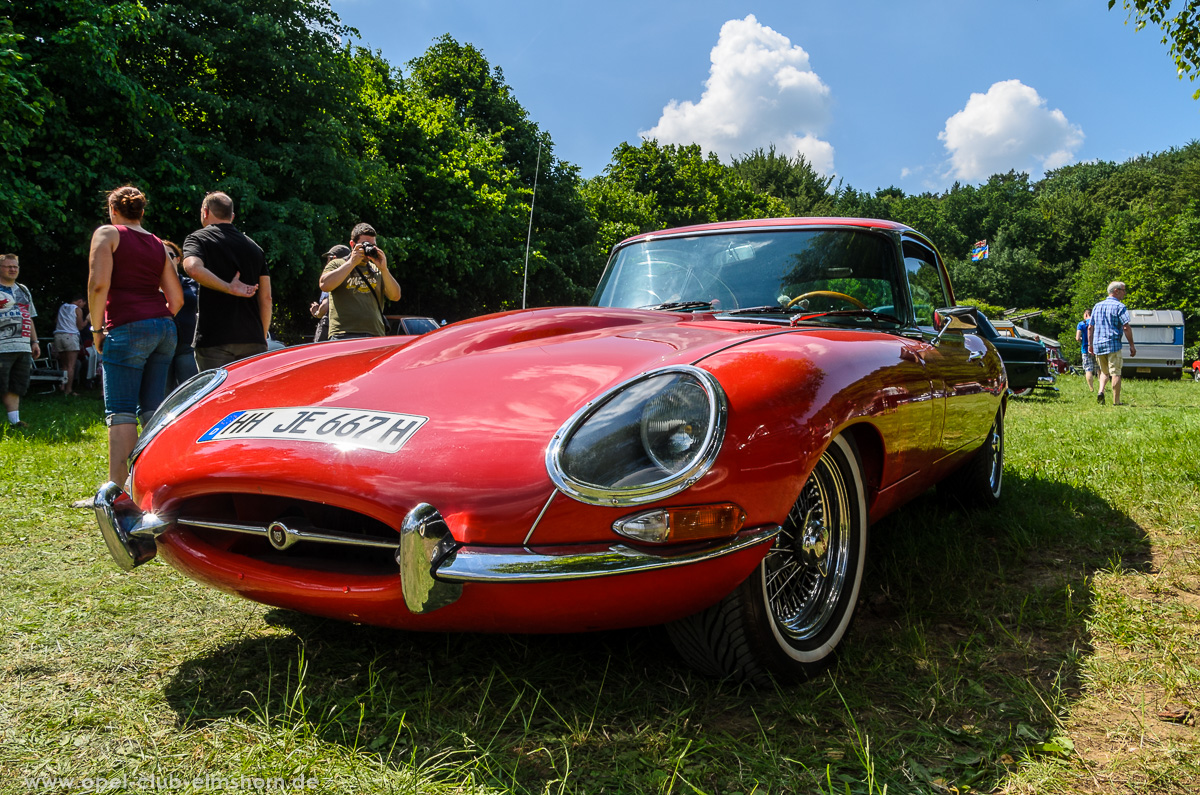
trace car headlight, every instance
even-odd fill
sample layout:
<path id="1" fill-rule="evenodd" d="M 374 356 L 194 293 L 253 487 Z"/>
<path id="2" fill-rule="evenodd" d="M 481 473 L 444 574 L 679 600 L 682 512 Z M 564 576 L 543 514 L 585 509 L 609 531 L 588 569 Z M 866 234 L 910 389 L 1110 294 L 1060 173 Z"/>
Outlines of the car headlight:
<path id="1" fill-rule="evenodd" d="M 653 370 L 624 383 L 582 408 L 558 431 L 547 452 L 547 469 L 556 486 L 573 498 L 590 504 L 622 506 L 638 505 L 672 496 L 696 482 L 711 466 L 722 444 L 728 405 L 723 391 L 713 375 L 693 366 L 682 365 Z"/>
<path id="2" fill-rule="evenodd" d="M 130 466 L 154 437 L 184 412 L 220 386 L 226 378 L 228 372 L 222 368 L 202 371 L 178 387 L 164 400 L 143 428 L 137 444 L 131 454 L 129 460 Z"/>

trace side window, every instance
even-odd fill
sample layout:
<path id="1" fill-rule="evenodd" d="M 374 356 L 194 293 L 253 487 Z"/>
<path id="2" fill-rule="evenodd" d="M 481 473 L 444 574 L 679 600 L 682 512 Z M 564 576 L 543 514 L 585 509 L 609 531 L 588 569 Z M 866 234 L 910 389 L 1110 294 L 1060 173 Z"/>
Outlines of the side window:
<path id="1" fill-rule="evenodd" d="M 904 265 L 912 299 L 917 326 L 934 327 L 934 310 L 949 305 L 948 293 L 936 261 L 936 256 L 932 250 L 916 240 L 905 238 L 903 242 Z"/>

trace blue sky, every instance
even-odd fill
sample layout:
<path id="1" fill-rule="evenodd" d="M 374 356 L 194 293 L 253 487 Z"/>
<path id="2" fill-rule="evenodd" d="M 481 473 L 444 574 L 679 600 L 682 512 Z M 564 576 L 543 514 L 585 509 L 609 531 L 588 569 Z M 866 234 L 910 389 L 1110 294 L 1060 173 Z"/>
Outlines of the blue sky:
<path id="1" fill-rule="evenodd" d="M 335 12 L 363 35 L 356 42 L 377 51 L 400 69 L 444 33 L 477 47 L 498 67 L 531 119 L 552 136 L 557 157 L 577 165 L 585 178 L 602 172 L 617 145 L 649 134 L 665 142 L 699 142 L 724 158 L 774 144 L 781 153 L 802 152 L 822 171 L 861 191 L 896 185 L 910 193 L 944 190 L 956 180 L 977 185 L 991 174 L 1017 168 L 1039 178 L 1045 170 L 1084 160 L 1123 160 L 1200 140 L 1200 101 L 1190 99 L 1198 84 L 1179 80 L 1157 28 L 1134 32 L 1119 8 L 1108 12 L 1106 0 L 762 0 L 755 2 L 588 0 L 331 0 Z"/>

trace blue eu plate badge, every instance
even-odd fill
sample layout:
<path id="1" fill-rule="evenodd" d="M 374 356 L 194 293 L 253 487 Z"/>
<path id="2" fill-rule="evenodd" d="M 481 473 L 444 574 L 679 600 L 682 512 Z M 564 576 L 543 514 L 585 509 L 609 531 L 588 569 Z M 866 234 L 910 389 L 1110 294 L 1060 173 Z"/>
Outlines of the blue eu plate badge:
<path id="1" fill-rule="evenodd" d="M 226 416 L 199 437 L 198 442 L 232 441 L 250 439 L 287 440 L 330 444 L 347 448 L 362 448 L 392 453 L 399 451 L 426 421 L 427 417 L 398 413 L 322 407 L 288 407 L 236 411 Z"/>

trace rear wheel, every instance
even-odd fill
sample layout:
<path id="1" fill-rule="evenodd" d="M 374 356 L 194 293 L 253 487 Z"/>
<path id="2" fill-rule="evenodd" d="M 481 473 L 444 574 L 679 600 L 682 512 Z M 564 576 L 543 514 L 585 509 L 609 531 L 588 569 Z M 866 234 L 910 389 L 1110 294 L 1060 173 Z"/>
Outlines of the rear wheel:
<path id="1" fill-rule="evenodd" d="M 1019 397 L 1024 397 L 1033 393 L 1034 387 L 1031 386 L 1020 389 L 1010 390 L 1012 395 Z"/>
<path id="2" fill-rule="evenodd" d="M 944 491 L 965 505 L 973 507 L 989 507 L 999 502 L 1002 486 L 1004 447 L 1004 413 L 1002 407 L 997 413 L 993 425 L 984 442 L 966 465 L 939 484 L 939 491 Z"/>
<path id="3" fill-rule="evenodd" d="M 668 625 L 668 631 L 681 656 L 703 674 L 758 683 L 768 682 L 771 676 L 786 680 L 809 676 L 826 666 L 848 630 L 861 583 L 867 540 L 867 519 L 862 472 L 855 449 L 847 439 L 838 436 L 823 453 L 803 487 L 768 555 L 750 577 L 714 607 Z"/>

